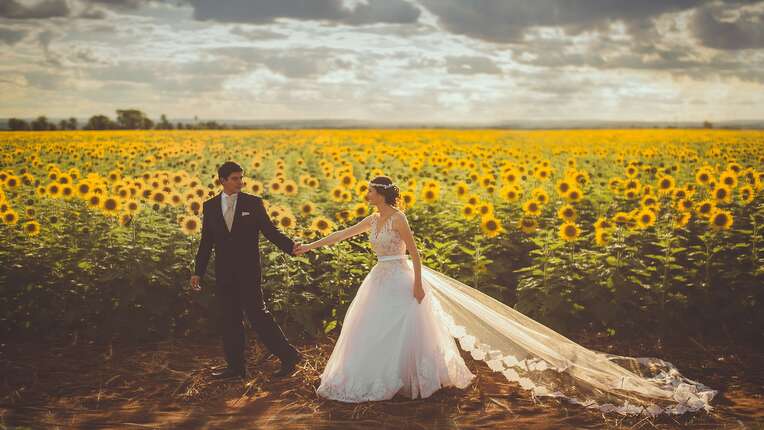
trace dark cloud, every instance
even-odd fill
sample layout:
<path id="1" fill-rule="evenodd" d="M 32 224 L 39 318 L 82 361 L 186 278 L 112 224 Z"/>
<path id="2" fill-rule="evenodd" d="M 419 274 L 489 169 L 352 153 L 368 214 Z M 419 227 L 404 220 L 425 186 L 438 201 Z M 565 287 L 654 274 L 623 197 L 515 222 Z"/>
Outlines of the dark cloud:
<path id="1" fill-rule="evenodd" d="M 43 70 L 35 70 L 24 73 L 24 77 L 28 86 L 39 89 L 54 91 L 61 90 L 69 87 L 69 82 L 66 77 L 62 73 Z"/>
<path id="2" fill-rule="evenodd" d="M 126 10 L 137 9 L 145 4 L 150 2 L 150 0 L 85 0 L 88 4 L 100 5 L 116 9 L 122 9 Z"/>
<path id="3" fill-rule="evenodd" d="M 685 10 L 702 4 L 704 0 L 566 0 L 562 1 L 554 0 L 477 0 L 473 1 L 451 0 L 420 0 L 421 4 L 436 15 L 443 28 L 454 33 L 492 42 L 505 43 L 521 43 L 526 30 L 533 27 L 544 26 L 563 27 L 570 33 L 575 33 L 601 27 L 606 23 L 619 20 L 626 22 L 648 19 L 665 13 Z"/>
<path id="4" fill-rule="evenodd" d="M 24 39 L 24 37 L 28 34 L 28 30 L 18 30 L 11 28 L 4 27 L 0 27 L 0 42 L 12 46 Z"/>
<path id="5" fill-rule="evenodd" d="M 741 9 L 737 18 L 733 21 L 721 20 L 724 10 L 719 7 L 709 6 L 696 9 L 691 25 L 695 35 L 704 46 L 722 50 L 759 49 L 764 47 L 764 11 L 753 12 Z"/>
<path id="6" fill-rule="evenodd" d="M 96 8 L 89 8 L 79 13 L 78 17 L 85 19 L 90 19 L 97 20 L 106 19 L 108 15 L 102 9 Z"/>
<path id="7" fill-rule="evenodd" d="M 405 0 L 368 0 L 368 3 L 360 3 L 353 9 L 346 8 L 341 0 L 186 0 L 194 9 L 193 15 L 195 19 L 228 22 L 263 24 L 269 23 L 279 18 L 288 18 L 300 20 L 307 20 L 326 21 L 354 25 L 358 25 L 378 23 L 412 23 L 418 20 L 420 13 L 419 9 Z"/>
<path id="8" fill-rule="evenodd" d="M 44 0 L 40 2 L 29 5 L 21 3 L 15 0 L 0 0 L 0 17 L 15 19 L 44 19 L 58 17 L 64 17 L 69 15 L 70 10 L 66 0 Z"/>
<path id="9" fill-rule="evenodd" d="M 451 56 L 446 58 L 446 68 L 448 73 L 457 74 L 473 75 L 474 74 L 488 74 L 499 75 L 503 72 L 492 59 L 486 57 L 470 56 Z"/>
<path id="10" fill-rule="evenodd" d="M 340 50 L 317 48 L 309 48 L 282 50 L 257 48 L 253 47 L 222 47 L 209 49 L 208 52 L 221 59 L 233 67 L 241 68 L 243 63 L 250 70 L 260 66 L 286 77 L 299 79 L 308 78 L 314 78 L 334 70 L 347 68 L 347 62 L 337 56 L 345 51 Z"/>

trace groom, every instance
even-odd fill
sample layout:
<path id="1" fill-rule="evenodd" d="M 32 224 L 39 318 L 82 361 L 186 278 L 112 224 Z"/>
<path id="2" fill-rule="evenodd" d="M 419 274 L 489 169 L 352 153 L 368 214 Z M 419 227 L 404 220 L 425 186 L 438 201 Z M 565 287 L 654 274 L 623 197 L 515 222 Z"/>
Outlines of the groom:
<path id="1" fill-rule="evenodd" d="M 245 340 L 242 322 L 242 310 L 246 313 L 259 338 L 271 353 L 279 357 L 282 367 L 273 375 L 279 377 L 291 374 L 302 356 L 287 340 L 264 303 L 261 285 L 261 272 L 259 248 L 259 232 L 286 253 L 293 255 L 303 247 L 286 236 L 273 225 L 260 197 L 241 192 L 243 169 L 236 163 L 227 161 L 218 168 L 219 179 L 223 187 L 223 192 L 204 202 L 201 239 L 195 261 L 195 271 L 190 281 L 193 289 L 200 290 L 200 280 L 205 274 L 212 249 L 215 248 L 216 293 L 227 368 L 213 372 L 214 378 L 247 377 L 244 354 Z"/>

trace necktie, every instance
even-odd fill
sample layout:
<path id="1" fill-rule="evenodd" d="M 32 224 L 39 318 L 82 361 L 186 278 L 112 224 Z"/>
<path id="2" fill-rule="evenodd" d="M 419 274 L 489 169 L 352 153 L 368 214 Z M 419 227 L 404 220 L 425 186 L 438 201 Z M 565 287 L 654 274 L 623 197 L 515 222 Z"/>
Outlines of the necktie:
<path id="1" fill-rule="evenodd" d="M 234 211 L 235 197 L 236 196 L 232 195 L 227 197 L 226 202 L 227 202 L 226 209 L 224 217 L 229 233 L 231 230 L 234 217 Z"/>

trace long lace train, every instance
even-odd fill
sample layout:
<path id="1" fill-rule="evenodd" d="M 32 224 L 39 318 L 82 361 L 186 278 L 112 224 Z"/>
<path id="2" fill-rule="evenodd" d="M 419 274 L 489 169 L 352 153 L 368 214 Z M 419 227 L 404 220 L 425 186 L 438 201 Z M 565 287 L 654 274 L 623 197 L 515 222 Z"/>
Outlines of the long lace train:
<path id="1" fill-rule="evenodd" d="M 712 408 L 710 402 L 717 392 L 699 382 L 683 377 L 673 364 L 657 358 L 645 357 L 627 357 L 594 351 L 581 346 L 495 299 L 450 277 L 422 265 L 422 280 L 437 300 L 433 300 L 433 309 L 463 349 L 469 352 L 474 359 L 484 361 L 491 370 L 502 373 L 507 380 L 516 382 L 535 396 L 557 397 L 605 412 L 615 412 L 625 415 L 647 414 L 654 416 L 664 413 L 676 414 L 703 409 L 709 412 Z"/>

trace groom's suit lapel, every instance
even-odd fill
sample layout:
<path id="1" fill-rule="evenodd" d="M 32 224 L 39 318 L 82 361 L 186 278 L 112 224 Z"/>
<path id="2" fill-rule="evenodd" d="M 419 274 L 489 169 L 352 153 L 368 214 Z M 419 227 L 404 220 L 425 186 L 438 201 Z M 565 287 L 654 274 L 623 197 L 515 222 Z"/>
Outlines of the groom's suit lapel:
<path id="1" fill-rule="evenodd" d="M 220 224 L 225 235 L 230 235 L 235 232 L 237 224 L 240 224 L 240 220 L 243 206 L 242 207 L 245 193 L 239 191 L 234 211 L 234 218 L 232 224 L 231 231 L 229 231 L 225 223 L 225 218 L 224 220 L 221 199 L 222 201 L 222 192 L 216 196 L 213 204 L 215 208 L 216 218 Z"/>
<path id="2" fill-rule="evenodd" d="M 231 230 L 228 234 L 233 234 L 236 229 L 238 223 L 240 225 L 240 220 L 243 207 L 244 193 L 239 191 L 235 208 L 234 218 L 232 224 Z"/>

